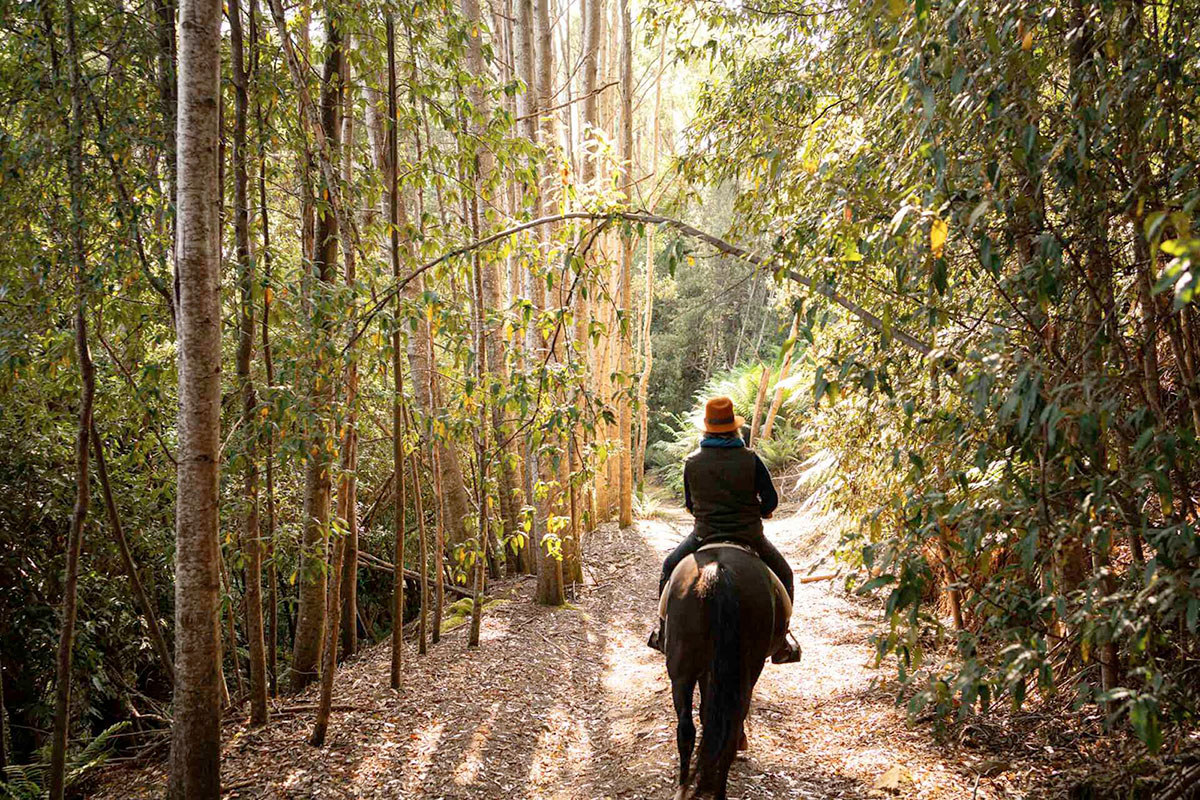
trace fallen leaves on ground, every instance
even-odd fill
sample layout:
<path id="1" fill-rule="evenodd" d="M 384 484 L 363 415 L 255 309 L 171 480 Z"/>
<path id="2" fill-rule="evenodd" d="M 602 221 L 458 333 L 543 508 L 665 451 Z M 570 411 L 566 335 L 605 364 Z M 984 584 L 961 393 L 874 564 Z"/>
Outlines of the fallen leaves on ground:
<path id="1" fill-rule="evenodd" d="M 234 719 L 225 724 L 222 770 L 226 798 L 384 798 L 502 800 L 513 798 L 610 800 L 670 797 L 677 767 L 672 703 L 663 658 L 643 644 L 654 621 L 657 577 L 662 557 L 684 534 L 691 523 L 681 509 L 669 509 L 624 531 L 605 524 L 585 541 L 589 579 L 566 608 L 552 609 L 532 604 L 533 578 L 514 578 L 492 584 L 491 595 L 508 601 L 488 610 L 478 651 L 466 648 L 466 628 L 451 632 L 425 656 L 417 656 L 412 642 L 405 653 L 404 686 L 395 692 L 388 685 L 390 653 L 386 642 L 360 653 L 339 667 L 327 746 L 317 750 L 306 743 L 316 703 L 315 689 L 277 703 L 270 725 L 255 730 Z M 877 612 L 840 592 L 836 581 L 798 585 L 793 625 L 806 653 L 801 665 L 767 666 L 758 685 L 749 723 L 750 750 L 735 762 L 730 781 L 731 798 L 972 798 L 1050 797 L 1063 782 L 1048 778 L 1088 760 L 1084 746 L 1048 753 L 1016 737 L 997 755 L 975 741 L 937 740 L 927 727 L 911 727 L 894 703 L 896 692 L 870 664 L 872 653 L 865 640 Z M 826 539 L 828 519 L 803 511 L 768 522 L 768 535 L 800 567 L 814 554 L 813 542 Z M 160 797 L 166 764 L 108 769 L 96 795 L 103 798 Z M 996 732 L 978 733 L 989 742 L 1006 741 Z"/>

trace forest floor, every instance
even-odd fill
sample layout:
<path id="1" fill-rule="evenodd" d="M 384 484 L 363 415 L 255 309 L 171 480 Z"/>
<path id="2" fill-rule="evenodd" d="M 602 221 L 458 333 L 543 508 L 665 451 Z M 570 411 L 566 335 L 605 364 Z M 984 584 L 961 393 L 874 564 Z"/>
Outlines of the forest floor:
<path id="1" fill-rule="evenodd" d="M 479 651 L 467 651 L 465 626 L 450 633 L 423 658 L 406 651 L 405 687 L 397 692 L 388 688 L 389 652 L 387 643 L 366 650 L 339 669 L 328 744 L 317 750 L 306 743 L 316 698 L 314 690 L 279 705 L 268 727 L 249 729 L 241 718 L 225 720 L 222 774 L 227 798 L 592 799 L 670 798 L 676 767 L 674 716 L 663 658 L 643 644 L 654 620 L 656 580 L 662 556 L 687 532 L 691 522 L 681 508 L 667 507 L 625 531 L 606 524 L 586 540 L 587 582 L 570 605 L 556 611 L 530 603 L 531 578 L 493 583 L 492 594 L 505 600 L 487 610 Z M 731 772 L 730 795 L 736 798 L 1032 798 L 1077 795 L 1087 771 L 1111 758 L 1101 736 L 1055 736 L 1056 725 L 1030 736 L 1013 730 L 1003 719 L 936 737 L 929 726 L 909 726 L 896 702 L 890 667 L 874 669 L 866 637 L 880 612 L 825 580 L 798 586 L 793 627 L 805 650 L 801 665 L 767 666 L 758 685 L 748 731 L 750 747 Z M 768 523 L 767 532 L 802 575 L 828 552 L 837 521 L 795 508 Z M 97 797 L 161 797 L 165 764 L 107 769 Z"/>

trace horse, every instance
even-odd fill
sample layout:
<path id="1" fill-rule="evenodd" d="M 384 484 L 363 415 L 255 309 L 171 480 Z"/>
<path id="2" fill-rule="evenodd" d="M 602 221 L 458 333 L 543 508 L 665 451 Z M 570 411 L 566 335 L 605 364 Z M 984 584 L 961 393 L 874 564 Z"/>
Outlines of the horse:
<path id="1" fill-rule="evenodd" d="M 680 761 L 676 800 L 704 797 L 725 800 L 729 773 L 740 742 L 744 742 L 744 726 L 754 687 L 766 660 L 786 635 L 789 611 L 787 599 L 776 591 L 772 576 L 757 555 L 734 545 L 702 549 L 679 564 L 663 598 L 666 614 L 664 647 L 677 719 L 676 738 Z M 697 734 L 692 714 L 694 689 L 700 684 L 702 736 L 697 759 L 694 793 L 689 794 L 690 764 Z"/>

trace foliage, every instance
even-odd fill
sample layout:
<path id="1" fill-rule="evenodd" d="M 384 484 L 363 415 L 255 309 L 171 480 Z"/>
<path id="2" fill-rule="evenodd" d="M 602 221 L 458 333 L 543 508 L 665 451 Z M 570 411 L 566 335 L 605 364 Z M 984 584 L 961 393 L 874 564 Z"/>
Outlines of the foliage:
<path id="1" fill-rule="evenodd" d="M 669 240 L 656 259 L 655 307 L 652 328 L 654 359 L 649 387 L 650 443 L 672 436 L 670 415 L 691 413 L 697 388 L 721 373 L 758 358 L 768 357 L 779 342 L 778 329 L 783 324 L 776 299 L 784 293 L 775 287 L 768 273 L 727 257 L 710 255 L 698 250 L 693 242 L 677 238 Z M 686 206 L 686 218 L 703 229 L 721 230 L 732 222 L 732 186 L 720 186 L 702 187 Z"/>
<path id="2" fill-rule="evenodd" d="M 68 789 L 77 785 L 91 773 L 105 763 L 111 754 L 113 744 L 112 739 L 130 727 L 129 721 L 123 721 L 107 728 L 89 741 L 82 751 L 70 755 L 67 767 L 66 785 Z M 43 751 L 41 761 L 23 765 L 10 765 L 4 778 L 0 783 L 0 797 L 4 800 L 38 800 L 45 795 L 45 774 L 48 753 Z"/>
<path id="3" fill-rule="evenodd" d="M 691 408 L 686 415 L 672 415 L 668 421 L 659 423 L 665 433 L 648 447 L 647 460 L 657 480 L 678 497 L 683 495 L 682 472 L 684 459 L 700 445 L 704 404 L 710 397 L 722 395 L 730 397 L 738 414 L 746 419 L 749 426 L 757 395 L 762 368 L 773 366 L 750 361 L 716 374 L 694 395 Z M 783 389 L 784 400 L 770 438 L 752 445 L 768 468 L 775 474 L 805 457 L 805 437 L 798 426 L 807 404 L 802 391 L 797 390 L 801 383 L 790 378 L 784 381 L 768 381 L 768 394 L 760 414 L 760 420 L 765 417 L 776 388 Z"/>
<path id="4" fill-rule="evenodd" d="M 946 5 L 869 0 L 841 6 L 778 0 L 750 7 L 669 3 L 657 8 L 674 25 L 697 25 L 702 32 L 678 48 L 679 58 L 721 65 L 722 73 L 704 90 L 681 172 L 693 181 L 737 183 L 734 231 L 769 249 L 781 280 L 792 270 L 815 286 L 800 334 L 813 343 L 811 439 L 836 459 L 829 500 L 861 523 L 847 543 L 864 569 L 860 591 L 879 593 L 887 603 L 877 649 L 909 686 L 910 710 L 961 716 L 1059 691 L 1103 706 L 1155 750 L 1168 722 L 1194 723 L 1197 694 L 1186 668 L 1198 645 L 1200 542 L 1194 523 L 1199 389 L 1196 380 L 1198 314 L 1192 304 L 1193 217 L 1197 203 L 1195 106 L 1200 50 L 1182 31 L 1200 10 L 1195 4 L 974 2 Z M 875 320 L 826 301 L 832 291 L 851 299 Z M 896 337 L 903 329 L 929 350 L 905 347 Z M 953 630 L 953 603 L 960 602 L 964 629 Z M 953 655 L 938 659 L 930 643 L 947 643 Z"/>
<path id="5" fill-rule="evenodd" d="M 395 288 L 387 245 L 396 226 L 402 274 L 408 277 L 452 249 L 529 218 L 542 191 L 547 214 L 567 202 L 606 209 L 622 202 L 609 174 L 601 186 L 577 186 L 557 147 L 529 140 L 517 128 L 517 97 L 529 90 L 510 73 L 510 33 L 467 21 L 456 2 L 317 3 L 316 16 L 336 14 L 349 43 L 348 137 L 340 154 L 349 167 L 335 197 L 324 185 L 300 97 L 320 98 L 317 76 L 331 49 L 310 4 L 288 9 L 285 22 L 309 78 L 298 88 L 283 61 L 283 40 L 263 2 L 239 4 L 253 64 L 248 83 L 249 263 L 235 258 L 232 46 L 226 38 L 222 60 L 222 334 L 221 608 L 225 675 L 235 687 L 249 649 L 240 615 L 247 587 L 245 466 L 257 460 L 260 533 L 267 540 L 266 444 L 271 448 L 273 531 L 263 569 L 277 574 L 279 672 L 286 672 L 300 588 L 329 571 L 327 539 L 349 530 L 337 513 L 310 551 L 304 548 L 306 464 L 328 455 L 333 485 L 353 473 L 362 499 L 377 499 L 391 472 L 392 332 L 410 354 L 430 338 L 438 382 L 436 403 L 422 404 L 411 357 L 404 376 L 419 483 L 407 493 L 409 527 L 415 532 L 416 492 L 420 490 L 431 536 L 438 516 L 446 523 L 453 573 L 464 578 L 489 534 L 496 553 L 503 545 L 544 541 L 558 555 L 571 484 L 589 491 L 617 433 L 609 429 L 619 377 L 591 380 L 590 351 L 622 329 L 608 291 L 613 266 L 596 243 L 613 225 L 589 221 L 530 231 L 429 267 L 403 293 L 396 315 L 379 300 Z M 49 726 L 64 542 L 72 504 L 72 472 L 78 386 L 71 321 L 76 302 L 68 244 L 70 199 L 65 172 L 68 120 L 64 6 L 0 0 L 0 222 L 11 235 L 0 260 L 0 481 L 0 661 L 17 762 L 32 758 Z M 173 46 L 158 24 L 159 11 L 174 17 L 175 2 L 129 4 L 107 0 L 76 0 L 83 82 L 85 306 L 97 376 L 96 426 L 104 445 L 117 508 L 155 617 L 170 639 L 172 627 L 177 386 L 173 288 Z M 137 711 L 169 719 L 170 681 L 150 644 L 143 613 L 133 601 L 111 525 L 94 481 L 83 551 L 74 669 L 72 736 L 97 731 Z M 385 159 L 387 62 L 382 19 L 397 21 L 399 226 L 388 224 Z M 244 270 L 253 275 L 248 295 L 264 331 L 252 346 L 253 406 L 243 424 L 236 374 L 239 304 L 236 279 Z M 319 280 L 313 223 L 351 209 L 338 260 L 353 254 L 358 272 Z M 430 443 L 455 467 L 463 509 L 452 518 L 438 507 Z M 364 618 L 390 621 L 391 581 L 360 574 L 358 585 Z M 386 499 L 361 541 L 376 553 L 389 553 L 394 504 Z M 495 509 L 504 490 L 537 517 L 537 532 L 519 531 Z M 473 296 L 475 270 L 493 272 L 504 285 L 498 300 Z M 500 357 L 480 381 L 474 368 L 484 360 L 476 324 L 485 325 Z M 481 407 L 493 412 L 507 443 L 492 431 L 481 459 L 477 447 Z M 508 465 L 521 485 L 502 487 L 495 468 L 480 486 L 478 462 Z M 606 311 L 580 332 L 574 318 L 584 296 Z M 342 469 L 343 433 L 357 426 L 356 461 Z M 466 63 L 470 43 L 483 39 L 484 75 Z M 568 462 L 567 435 L 585 438 L 584 459 Z M 346 396 L 344 369 L 358 363 L 358 396 Z M 528 485 L 521 480 L 526 457 L 540 463 Z M 496 162 L 488 175 L 477 174 L 483 150 Z M 483 532 L 471 508 L 494 510 Z M 411 567 L 420 551 L 416 540 L 407 543 Z M 272 368 L 269 379 L 263 345 L 269 340 Z M 478 199 L 482 212 L 476 221 L 467 210 Z"/>

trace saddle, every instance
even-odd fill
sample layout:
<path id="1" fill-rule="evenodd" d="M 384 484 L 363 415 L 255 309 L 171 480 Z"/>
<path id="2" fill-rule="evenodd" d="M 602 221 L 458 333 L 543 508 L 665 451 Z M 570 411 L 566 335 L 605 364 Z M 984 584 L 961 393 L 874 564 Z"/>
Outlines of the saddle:
<path id="1" fill-rule="evenodd" d="M 777 607 L 782 610 L 782 630 L 786 632 L 792 611 L 792 603 L 784 586 L 776 574 L 759 560 L 762 569 L 769 577 L 776 597 Z M 672 573 L 660 597 L 658 612 L 659 618 L 665 620 L 667 615 L 667 601 L 676 582 L 683 575 L 688 574 L 695 559 L 694 553 L 684 558 Z M 721 548 L 733 548 L 743 550 L 758 559 L 758 553 L 750 546 L 735 541 L 720 541 L 702 545 L 697 552 Z M 686 564 L 689 568 L 683 569 Z"/>

